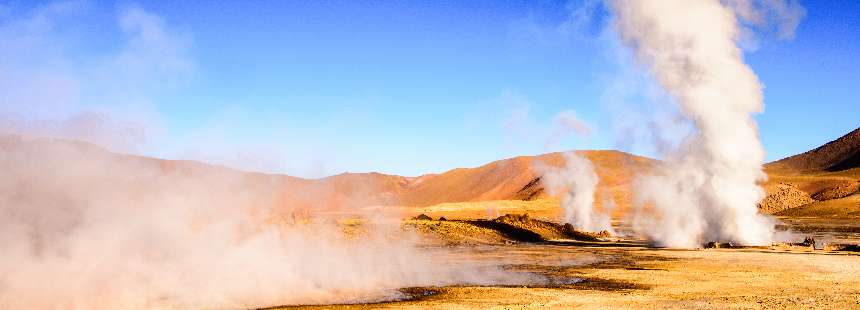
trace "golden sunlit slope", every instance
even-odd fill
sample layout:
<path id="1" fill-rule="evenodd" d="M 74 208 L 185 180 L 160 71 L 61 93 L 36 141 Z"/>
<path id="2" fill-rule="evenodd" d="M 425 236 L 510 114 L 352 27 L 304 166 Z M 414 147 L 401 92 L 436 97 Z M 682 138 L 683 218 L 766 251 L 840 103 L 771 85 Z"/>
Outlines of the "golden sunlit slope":
<path id="1" fill-rule="evenodd" d="M 860 127 L 839 138 L 812 150 L 767 164 L 764 168 L 770 178 L 765 186 L 768 191 L 769 199 L 790 202 L 781 206 L 764 208 L 774 210 L 776 215 L 793 216 L 854 217 L 860 215 L 860 204 L 858 198 L 860 187 Z M 791 193 L 791 198 L 782 197 L 784 193 Z"/>
<path id="2" fill-rule="evenodd" d="M 860 127 L 851 132 L 835 140 L 829 142 L 819 147 L 809 151 L 782 159 L 768 164 L 767 168 L 774 171 L 803 172 L 817 172 L 826 171 L 830 172 L 839 171 L 860 167 Z"/>
<path id="3" fill-rule="evenodd" d="M 208 175 L 235 180 L 236 185 L 245 188 L 259 187 L 261 196 L 267 197 L 286 210 L 328 209 L 333 210 L 343 210 L 354 207 L 394 205 L 408 207 L 424 207 L 442 203 L 470 202 L 504 200 L 531 200 L 549 198 L 541 182 L 536 166 L 561 166 L 565 163 L 562 153 L 553 153 L 536 156 L 523 156 L 496 161 L 476 168 L 458 168 L 439 174 L 430 174 L 417 177 L 407 177 L 374 173 L 346 173 L 319 179 L 310 180 L 283 175 L 243 172 L 225 167 L 184 160 L 166 160 L 130 155 L 112 153 L 90 143 L 46 138 L 23 138 L 19 136 L 0 137 L 0 147 L 4 153 L 37 152 L 41 154 L 60 154 L 51 149 L 73 150 L 83 156 L 94 158 L 102 158 L 135 166 L 135 173 L 146 175 L 146 181 L 165 175 Z M 600 178 L 600 197 L 614 197 L 618 205 L 628 205 L 630 200 L 630 184 L 635 174 L 652 166 L 653 160 L 617 151 L 580 151 L 579 153 L 591 159 Z M 60 163 L 63 158 L 54 158 Z"/>
<path id="4" fill-rule="evenodd" d="M 411 206 L 424 206 L 449 202 L 466 202 L 500 200 L 532 200 L 540 198 L 547 198 L 548 194 L 541 183 L 540 174 L 536 169 L 540 165 L 558 167 L 564 165 L 563 153 L 550 153 L 536 156 L 523 156 L 496 161 L 476 168 L 459 168 L 441 174 L 424 176 L 412 180 L 403 194 L 401 204 Z M 614 195 L 617 199 L 630 200 L 630 184 L 636 172 L 640 172 L 652 166 L 653 160 L 617 151 L 579 151 L 578 153 L 587 157 L 593 162 L 600 179 L 600 188 L 603 192 Z"/>
<path id="5" fill-rule="evenodd" d="M 115 154 L 88 143 L 46 138 L 24 138 L 17 136 L 2 136 L 0 140 L 0 155 L 26 157 L 36 154 L 64 169 L 76 168 L 63 166 L 63 158 L 51 154 L 69 154 L 122 165 L 125 170 L 140 174 L 124 178 L 143 185 L 136 192 L 145 196 L 146 184 L 157 182 L 159 178 L 175 176 L 190 176 L 228 180 L 233 188 L 257 193 L 262 204 L 271 204 L 290 215 L 315 210 L 344 212 L 370 206 L 403 206 L 408 213 L 424 212 L 438 216 L 465 216 L 472 217 L 499 216 L 495 212 L 529 212 L 551 218 L 559 211 L 557 197 L 550 197 L 540 178 L 539 166 L 561 167 L 564 163 L 563 153 L 552 153 L 535 156 L 523 156 L 495 161 L 475 168 L 458 168 L 442 173 L 411 177 L 371 173 L 346 173 L 319 179 L 304 179 L 284 175 L 244 172 L 225 167 L 184 160 L 165 160 L 131 155 Z M 860 206 L 854 196 L 860 188 L 860 167 L 851 166 L 860 145 L 856 131 L 812 151 L 765 165 L 770 180 L 764 185 L 768 196 L 761 205 L 762 212 L 790 216 L 843 216 L 860 214 Z M 617 151 L 578 151 L 593 162 L 600 181 L 595 203 L 601 207 L 611 200 L 616 206 L 612 215 L 619 219 L 632 205 L 632 181 L 636 176 L 648 172 L 658 161 Z M 90 167 L 107 175 L 112 172 L 103 167 Z M 842 170 L 833 170 L 839 167 L 849 167 Z"/>
<path id="6" fill-rule="evenodd" d="M 473 168 L 458 168 L 439 174 L 429 174 L 416 177 L 406 177 L 376 173 L 346 173 L 310 181 L 310 186 L 302 188 L 301 193 L 288 192 L 315 197 L 315 202 L 338 206 L 394 205 L 408 207 L 424 207 L 444 203 L 473 202 L 509 200 L 530 200 L 550 198 L 545 190 L 535 167 L 543 165 L 558 167 L 564 164 L 563 153 L 551 153 L 537 156 L 523 156 L 496 161 L 485 165 Z M 631 183 L 635 174 L 651 167 L 654 160 L 617 151 L 580 151 L 579 153 L 592 160 L 601 179 L 599 187 L 601 198 L 610 197 L 623 209 L 631 203 Z M 288 201 L 296 199 L 284 198 Z"/>

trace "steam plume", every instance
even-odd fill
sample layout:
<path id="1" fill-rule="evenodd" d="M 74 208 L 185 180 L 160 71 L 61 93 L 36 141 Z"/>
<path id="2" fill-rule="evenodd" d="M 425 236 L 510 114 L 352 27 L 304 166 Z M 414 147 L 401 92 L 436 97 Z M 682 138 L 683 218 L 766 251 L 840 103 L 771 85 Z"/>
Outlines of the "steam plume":
<path id="1" fill-rule="evenodd" d="M 565 166 L 557 168 L 551 168 L 543 167 L 538 170 L 543 170 L 542 182 L 552 196 L 561 194 L 561 205 L 564 211 L 563 221 L 572 225 L 579 230 L 590 231 L 600 231 L 604 230 L 611 231 L 610 218 L 607 214 L 601 214 L 595 211 L 594 207 L 595 195 L 599 178 L 595 172 L 592 162 L 582 155 L 572 152 L 567 152 L 563 154 L 565 161 Z M 559 190 L 564 191 L 559 194 Z"/>
<path id="2" fill-rule="evenodd" d="M 541 181 L 551 195 L 561 195 L 561 206 L 564 211 L 563 222 L 569 223 L 579 230 L 592 231 L 612 230 L 609 215 L 597 213 L 594 208 L 595 194 L 599 180 L 598 176 L 594 170 L 594 166 L 590 160 L 584 156 L 572 151 L 563 153 L 564 167 L 555 167 L 540 163 L 534 168 L 542 174 Z M 591 127 L 579 119 L 573 110 L 564 110 L 553 119 L 557 127 L 547 144 L 548 146 L 557 143 L 564 137 L 572 133 L 585 137 L 591 133 Z"/>
<path id="3" fill-rule="evenodd" d="M 175 33 L 162 18 L 135 6 L 119 9 L 118 22 L 124 43 L 118 52 L 101 55 L 92 61 L 79 61 L 82 55 L 68 55 L 63 43 L 70 39 L 58 32 L 73 12 L 85 13 L 86 2 L 63 2 L 41 6 L 28 13 L 0 18 L 0 173 L 0 283 L 0 309 L 243 309 L 288 304 L 363 302 L 399 297 L 396 289 L 401 287 L 466 283 L 510 283 L 497 268 L 458 263 L 454 266 L 432 260 L 446 251 L 418 248 L 413 235 L 399 231 L 399 221 L 374 220 L 364 235 L 345 235 L 341 226 L 326 222 L 289 223 L 289 214 L 316 214 L 329 191 L 306 192 L 295 178 L 235 171 L 191 162 L 164 161 L 111 153 L 92 144 L 68 140 L 88 141 L 115 151 L 134 151 L 150 140 L 161 118 L 152 105 L 159 92 L 178 86 L 194 72 L 194 62 L 188 58 L 189 39 Z M 373 202 L 351 197 L 343 198 L 348 207 L 362 207 Z M 365 217 L 378 215 L 356 208 L 353 212 Z M 284 196 L 309 204 L 291 205 Z"/>
<path id="4" fill-rule="evenodd" d="M 691 120 L 696 129 L 675 152 L 668 154 L 667 163 L 657 174 L 641 178 L 636 189 L 640 206 L 635 228 L 658 244 L 673 247 L 695 247 L 705 240 L 730 241 L 748 245 L 770 244 L 774 231 L 774 223 L 757 212 L 756 204 L 763 196 L 763 190 L 756 184 L 766 177 L 762 170 L 764 153 L 752 115 L 762 111 L 762 96 L 761 85 L 752 70 L 744 64 L 741 51 L 737 45 L 740 35 L 738 15 L 731 9 L 744 1 L 733 1 L 731 6 L 716 0 L 688 1 L 683 0 L 643 1 L 613 0 L 609 5 L 616 15 L 615 26 L 623 41 L 634 50 L 638 60 L 648 68 L 653 76 L 679 106 L 684 116 Z"/>
<path id="5" fill-rule="evenodd" d="M 436 255 L 444 255 L 445 249 L 417 249 L 414 237 L 399 231 L 399 221 L 388 226 L 383 219 L 368 227 L 366 235 L 345 236 L 341 227 L 325 222 L 286 224 L 280 219 L 293 210 L 277 203 L 278 193 L 290 184 L 283 177 L 240 173 L 228 169 L 113 154 L 88 144 L 42 138 L 34 139 L 7 136 L 0 139 L 0 171 L 5 177 L 0 180 L 0 249 L 0 309 L 133 309 L 144 308 L 197 309 L 252 308 L 277 305 L 375 301 L 399 297 L 396 288 L 461 283 L 506 283 L 513 280 L 494 267 L 477 267 L 462 261 L 456 265 L 432 261 Z"/>

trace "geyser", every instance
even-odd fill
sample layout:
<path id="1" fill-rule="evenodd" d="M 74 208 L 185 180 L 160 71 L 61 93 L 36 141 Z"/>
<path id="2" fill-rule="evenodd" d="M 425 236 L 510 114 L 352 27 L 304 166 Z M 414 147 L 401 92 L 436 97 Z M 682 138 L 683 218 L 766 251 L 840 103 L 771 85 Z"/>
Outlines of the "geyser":
<path id="1" fill-rule="evenodd" d="M 90 144 L 50 139 L 0 136 L 0 185 L 0 309 L 242 309 L 289 304 L 309 304 L 377 301 L 399 297 L 398 288 L 433 285 L 506 283 L 519 280 L 493 266 L 479 266 L 464 262 L 448 264 L 438 262 L 433 258 L 446 253 L 446 249 L 419 249 L 413 236 L 399 230 L 399 220 L 390 223 L 382 219 L 367 224 L 367 235 L 345 236 L 342 227 L 323 220 L 304 224 L 285 224 L 278 220 L 295 210 L 278 203 L 277 196 L 290 185 L 278 176 L 247 173 L 189 162 L 173 162 L 110 153 Z"/>
<path id="2" fill-rule="evenodd" d="M 608 214 L 597 212 L 594 207 L 595 195 L 599 181 L 592 162 L 586 156 L 573 151 L 561 154 L 564 160 L 564 165 L 559 167 L 539 162 L 533 167 L 541 176 L 541 182 L 549 194 L 555 196 L 560 196 L 560 203 L 564 213 L 561 222 L 570 224 L 579 230 L 598 232 L 605 230 L 613 233 Z M 545 145 L 549 146 L 558 143 L 562 138 L 572 134 L 582 137 L 590 136 L 592 129 L 588 124 L 578 118 L 576 113 L 572 110 L 566 110 L 559 113 L 554 119 L 556 129 Z"/>
<path id="3" fill-rule="evenodd" d="M 697 247 L 704 241 L 732 242 L 744 245 L 769 245 L 775 230 L 771 220 L 759 214 L 756 205 L 765 195 L 758 183 L 767 177 L 762 170 L 764 153 L 752 115 L 762 111 L 762 88 L 755 74 L 743 61 L 741 49 L 737 45 L 741 34 L 737 15 L 731 8 L 748 6 L 725 4 L 717 0 L 686 1 L 682 0 L 648 1 L 612 0 L 610 6 L 615 15 L 615 28 L 625 44 L 633 50 L 638 61 L 646 67 L 656 81 L 679 107 L 681 112 L 695 127 L 694 133 L 685 138 L 678 149 L 668 154 L 664 165 L 653 174 L 639 178 L 636 188 L 638 208 L 633 228 L 659 245 L 673 247 Z"/>
<path id="4" fill-rule="evenodd" d="M 551 195 L 560 195 L 560 201 L 564 214 L 563 222 L 569 223 L 579 230 L 597 232 L 605 230 L 612 232 L 609 214 L 600 213 L 594 208 L 595 194 L 599 180 L 598 176 L 594 170 L 594 166 L 588 158 L 575 152 L 564 152 L 565 165 L 561 167 L 554 167 L 538 166 L 538 171 L 542 172 L 542 182 Z"/>

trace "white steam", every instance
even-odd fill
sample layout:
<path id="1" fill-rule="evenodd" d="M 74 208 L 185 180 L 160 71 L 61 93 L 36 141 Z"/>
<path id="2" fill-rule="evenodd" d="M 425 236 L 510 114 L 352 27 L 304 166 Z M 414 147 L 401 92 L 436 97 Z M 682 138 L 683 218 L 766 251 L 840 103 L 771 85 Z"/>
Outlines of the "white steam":
<path id="1" fill-rule="evenodd" d="M 178 87 L 196 71 L 189 54 L 190 37 L 174 31 L 160 17 L 134 6 L 117 9 L 121 44 L 116 51 L 89 57 L 74 53 L 75 30 L 87 8 L 87 2 L 59 2 L 0 17 L 0 176 L 0 295 L 0 309 L 245 309 L 278 305 L 374 301 L 398 296 L 399 287 L 516 281 L 492 267 L 476 267 L 467 263 L 445 264 L 432 260 L 446 249 L 419 249 L 413 235 L 399 231 L 399 221 L 388 224 L 382 219 L 361 227 L 366 233 L 349 235 L 319 213 L 336 193 L 324 190 L 308 191 L 301 180 L 284 176 L 247 173 L 192 162 L 155 160 L 142 157 L 113 154 L 91 144 L 34 137 L 51 137 L 91 142 L 116 151 L 136 151 L 159 140 L 158 134 L 164 134 L 156 102 L 162 92 Z M 372 198 L 335 197 L 363 217 L 377 217 L 359 207 L 373 204 Z M 294 223 L 296 213 L 315 220 L 311 223 Z M 188 147 L 199 147 L 202 139 L 187 139 Z M 215 133 L 210 141 L 224 138 Z"/>
<path id="2" fill-rule="evenodd" d="M 561 167 L 551 167 L 539 166 L 537 170 L 542 171 L 542 182 L 552 196 L 561 195 L 560 202 L 564 212 L 563 222 L 572 224 L 578 230 L 598 232 L 604 230 L 612 232 L 611 222 L 608 214 L 597 212 L 594 207 L 595 195 L 599 179 L 595 172 L 592 162 L 585 157 L 574 152 L 564 152 L 565 165 Z"/>
<path id="3" fill-rule="evenodd" d="M 292 210 L 278 201 L 291 182 L 286 177 L 246 173 L 188 162 L 171 162 L 109 153 L 92 145 L 65 141 L 7 136 L 0 140 L 0 193 L 0 309 L 112 309 L 167 308 L 174 309 L 251 308 L 288 304 L 362 302 L 399 297 L 396 288 L 463 283 L 503 283 L 507 280 L 498 269 L 472 266 L 463 262 L 453 265 L 432 261 L 446 249 L 417 249 L 415 239 L 399 230 L 399 220 L 393 225 L 364 225 L 368 232 L 350 237 L 328 220 L 302 224 L 287 224 Z"/>
<path id="4" fill-rule="evenodd" d="M 755 74 L 742 60 L 742 51 L 736 46 L 741 37 L 738 15 L 731 8 L 752 8 L 743 1 L 729 1 L 730 6 L 717 0 L 688 1 L 683 0 L 649 1 L 613 0 L 609 5 L 616 15 L 615 26 L 623 41 L 633 49 L 638 60 L 647 67 L 655 79 L 680 107 L 682 114 L 692 122 L 696 129 L 675 151 L 668 154 L 667 162 L 657 174 L 640 178 L 635 189 L 640 206 L 634 225 L 636 229 L 660 245 L 674 247 L 694 247 L 705 241 L 729 241 L 747 245 L 770 244 L 775 226 L 769 219 L 759 214 L 755 204 L 763 197 L 763 189 L 757 184 L 766 177 L 762 170 L 764 153 L 752 115 L 761 112 L 763 107 L 761 86 Z"/>
<path id="5" fill-rule="evenodd" d="M 564 165 L 560 167 L 553 166 L 542 163 L 536 163 L 535 169 L 541 176 L 541 182 L 551 196 L 560 196 L 560 203 L 564 213 L 562 220 L 565 223 L 569 223 L 579 230 L 590 231 L 612 231 L 610 217 L 606 214 L 597 212 L 594 207 L 595 197 L 599 178 L 595 171 L 593 163 L 583 155 L 572 151 L 563 153 Z M 563 138 L 571 134 L 575 134 L 579 136 L 588 136 L 592 131 L 590 126 L 578 118 L 575 112 L 571 110 L 564 110 L 554 118 L 555 130 L 548 141 L 547 146 L 555 145 Z"/>

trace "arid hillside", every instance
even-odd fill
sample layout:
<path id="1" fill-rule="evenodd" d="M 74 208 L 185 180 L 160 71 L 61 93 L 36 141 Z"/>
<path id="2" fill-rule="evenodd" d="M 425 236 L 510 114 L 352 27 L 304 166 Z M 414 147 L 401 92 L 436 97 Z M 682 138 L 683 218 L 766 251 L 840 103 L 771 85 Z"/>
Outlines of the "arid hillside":
<path id="1" fill-rule="evenodd" d="M 860 217 L 860 204 L 858 199 L 860 188 L 860 128 L 812 150 L 767 164 L 764 170 L 770 175 L 765 187 L 769 195 L 762 204 L 762 210 L 768 213 L 785 216 L 830 217 Z"/>
<path id="2" fill-rule="evenodd" d="M 767 169 L 774 171 L 797 172 L 821 172 L 826 171 L 831 172 L 848 170 L 854 168 L 860 167 L 860 127 L 851 132 L 835 140 L 829 142 L 812 150 L 776 161 L 768 164 Z"/>
<path id="3" fill-rule="evenodd" d="M 284 175 L 242 172 L 225 167 L 184 160 L 167 160 L 112 153 L 90 143 L 46 138 L 26 138 L 18 136 L 0 137 L 0 150 L 9 160 L 11 154 L 16 154 L 21 158 L 31 158 L 35 155 L 62 165 L 67 156 L 98 158 L 136 167 L 125 171 L 146 175 L 146 180 L 166 175 L 184 175 L 197 176 L 218 175 L 240 180 L 242 186 L 255 187 L 266 190 L 262 194 L 272 198 L 287 210 L 306 210 L 310 209 L 345 210 L 356 207 L 381 206 L 424 207 L 444 203 L 514 200 L 525 201 L 552 199 L 544 188 L 537 167 L 557 167 L 564 164 L 562 153 L 552 153 L 536 156 L 523 156 L 495 161 L 476 168 L 459 168 L 438 174 L 429 174 L 416 177 L 407 177 L 374 173 L 346 173 L 319 179 L 304 179 Z M 617 151 L 579 151 L 593 162 L 600 179 L 598 203 L 611 196 L 619 206 L 628 205 L 631 199 L 630 188 L 635 172 L 647 169 L 653 165 L 654 160 Z"/>
<path id="4" fill-rule="evenodd" d="M 0 159 L 16 165 L 15 158 L 51 163 L 58 173 L 77 167 L 67 167 L 68 156 L 86 158 L 123 167 L 122 171 L 133 171 L 122 179 L 133 183 L 149 184 L 160 178 L 175 176 L 191 176 L 206 179 L 227 179 L 238 188 L 258 193 L 262 203 L 272 204 L 290 214 L 301 217 L 312 210 L 347 212 L 365 207 L 398 206 L 409 214 L 427 213 L 438 217 L 456 215 L 469 218 L 499 216 L 499 212 L 509 213 L 528 212 L 543 218 L 552 218 L 558 214 L 558 198 L 550 196 L 541 179 L 540 167 L 561 167 L 564 163 L 563 153 L 552 153 L 535 156 L 523 156 L 495 161 L 478 167 L 453 169 L 443 173 L 409 177 L 372 173 L 346 173 L 318 179 L 305 179 L 285 175 L 244 172 L 225 167 L 184 160 L 168 160 L 112 153 L 90 143 L 44 138 L 25 138 L 18 136 L 2 136 L 0 140 Z M 860 154 L 860 128 L 842 137 L 813 150 L 767 164 L 765 169 L 770 179 L 763 185 L 768 195 L 760 206 L 763 213 L 791 216 L 860 217 L 860 193 L 860 169 L 857 165 Z M 599 207 L 610 202 L 614 205 L 613 216 L 620 219 L 632 205 L 632 183 L 635 177 L 650 170 L 658 161 L 618 151 L 577 151 L 592 161 L 600 178 L 596 200 Z M 112 174 L 108 168 L 101 174 Z M 104 186 L 115 186 L 110 181 Z M 145 186 L 138 190 L 142 195 Z"/>
<path id="5" fill-rule="evenodd" d="M 559 167 L 565 163 L 562 153 L 551 153 L 537 156 L 523 156 L 496 161 L 476 168 L 458 168 L 441 174 L 424 176 L 414 179 L 407 185 L 408 189 L 402 197 L 401 203 L 410 206 L 425 206 L 449 202 L 468 202 L 498 200 L 532 200 L 549 197 L 540 179 L 540 174 L 536 167 L 543 166 Z M 647 169 L 653 164 L 652 160 L 617 151 L 580 151 L 581 154 L 589 158 L 594 164 L 601 181 L 601 190 L 620 199 L 629 199 L 629 187 L 635 172 Z"/>
<path id="6" fill-rule="evenodd" d="M 334 200 L 327 202 L 337 204 L 350 203 L 362 205 L 394 205 L 410 207 L 423 207 L 443 203 L 506 200 L 531 200 L 550 198 L 541 181 L 539 172 L 536 167 L 542 166 L 557 167 L 564 165 L 563 153 L 551 153 L 537 156 L 523 156 L 495 161 L 479 167 L 471 168 L 458 168 L 439 174 L 429 174 L 416 177 L 407 177 L 374 173 L 346 173 L 315 180 L 307 180 L 309 186 L 306 190 L 323 198 Z M 581 151 L 580 153 L 592 160 L 601 179 L 601 190 L 617 200 L 630 201 L 629 188 L 635 172 L 650 168 L 654 160 L 617 151 Z"/>

